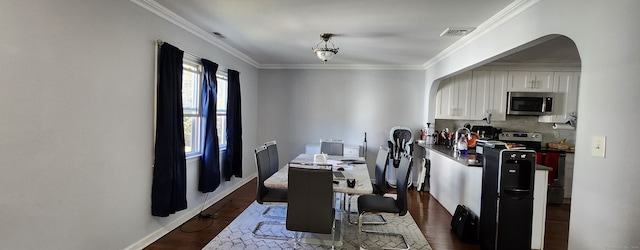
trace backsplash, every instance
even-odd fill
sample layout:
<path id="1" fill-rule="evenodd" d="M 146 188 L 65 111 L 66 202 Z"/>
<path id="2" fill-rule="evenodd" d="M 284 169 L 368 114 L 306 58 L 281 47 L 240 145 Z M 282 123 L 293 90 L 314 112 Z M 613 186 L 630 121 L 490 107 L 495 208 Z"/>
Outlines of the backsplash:
<path id="1" fill-rule="evenodd" d="M 556 142 L 565 139 L 570 146 L 575 146 L 575 130 L 570 130 L 560 129 L 554 130 L 552 127 L 553 123 L 542 123 L 538 122 L 538 116 L 517 116 L 511 115 L 507 117 L 506 121 L 494 121 L 490 124 L 486 124 L 486 122 L 482 121 L 447 120 L 440 119 L 436 119 L 435 124 L 435 130 L 440 131 L 445 128 L 449 128 L 449 131 L 454 131 L 458 128 L 463 127 L 465 123 L 469 123 L 473 127 L 474 125 L 493 126 L 493 127 L 503 129 L 503 131 L 536 132 L 542 133 L 542 144 L 545 145 L 549 142 Z M 554 132 L 558 132 L 558 138 L 554 138 Z"/>

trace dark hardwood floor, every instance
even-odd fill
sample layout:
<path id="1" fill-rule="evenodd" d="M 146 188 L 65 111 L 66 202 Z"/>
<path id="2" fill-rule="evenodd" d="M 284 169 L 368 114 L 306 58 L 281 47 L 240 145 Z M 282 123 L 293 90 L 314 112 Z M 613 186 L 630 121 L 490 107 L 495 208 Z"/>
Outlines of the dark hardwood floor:
<path id="1" fill-rule="evenodd" d="M 200 249 L 208 243 L 241 213 L 247 207 L 255 200 L 256 179 L 254 179 L 202 212 L 212 215 L 214 219 L 196 216 L 182 225 L 145 248 L 150 250 L 159 249 Z M 479 245 L 462 243 L 450 231 L 450 222 L 452 217 L 442 205 L 427 192 L 420 192 L 412 188 L 409 192 L 409 211 L 419 227 L 434 250 L 456 249 L 465 250 L 475 250 L 480 249 Z M 567 250 L 570 204 L 562 205 L 547 205 L 547 211 L 545 241 L 545 250 Z"/>

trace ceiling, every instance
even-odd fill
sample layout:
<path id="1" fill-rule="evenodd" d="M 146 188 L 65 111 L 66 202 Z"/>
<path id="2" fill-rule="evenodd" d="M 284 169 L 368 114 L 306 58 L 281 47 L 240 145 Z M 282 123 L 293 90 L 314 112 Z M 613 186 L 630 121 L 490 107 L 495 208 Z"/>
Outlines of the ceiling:
<path id="1" fill-rule="evenodd" d="M 320 41 L 320 33 L 330 33 L 337 34 L 330 40 L 340 49 L 337 55 L 327 62 L 327 66 L 367 65 L 373 67 L 398 68 L 423 68 L 425 64 L 459 40 L 462 36 L 439 36 L 448 28 L 474 27 L 476 32 L 481 31 L 489 20 L 493 20 L 510 8 L 527 0 L 407 0 L 399 1 L 377 0 L 334 0 L 312 1 L 288 0 L 248 0 L 240 1 L 218 0 L 146 0 L 167 12 L 198 29 L 216 43 L 225 45 L 260 68 L 279 67 L 299 67 L 303 65 L 311 65 L 322 66 L 323 62 L 315 56 L 312 50 Z M 544 52 L 521 52 L 521 56 L 508 59 L 514 61 L 531 60 L 547 54 L 554 58 L 563 54 L 549 51 L 566 51 L 557 44 L 543 47 Z"/>

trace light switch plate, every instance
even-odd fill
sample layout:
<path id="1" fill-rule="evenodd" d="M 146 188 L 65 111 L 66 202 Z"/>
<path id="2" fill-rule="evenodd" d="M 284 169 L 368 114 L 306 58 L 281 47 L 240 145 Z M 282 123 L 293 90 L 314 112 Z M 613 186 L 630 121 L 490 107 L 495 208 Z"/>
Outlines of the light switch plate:
<path id="1" fill-rule="evenodd" d="M 604 136 L 593 136 L 592 139 L 592 155 L 598 157 L 605 158 L 606 141 L 606 137 Z"/>

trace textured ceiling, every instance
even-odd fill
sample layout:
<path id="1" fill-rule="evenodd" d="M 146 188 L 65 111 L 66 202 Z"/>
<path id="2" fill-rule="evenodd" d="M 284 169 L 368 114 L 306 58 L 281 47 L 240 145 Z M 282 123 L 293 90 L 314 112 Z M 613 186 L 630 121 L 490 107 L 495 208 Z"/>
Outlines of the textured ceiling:
<path id="1" fill-rule="evenodd" d="M 527 0 L 454 0 L 407 0 L 399 1 L 377 0 L 335 0 L 313 1 L 285 0 L 251 0 L 239 1 L 217 0 L 155 0 L 156 3 L 208 33 L 220 43 L 226 44 L 252 60 L 260 67 L 293 67 L 297 65 L 317 65 L 322 63 L 311 50 L 320 40 L 320 33 L 333 33 L 337 35 L 331 40 L 340 50 L 336 56 L 327 63 L 333 65 L 366 65 L 384 67 L 420 67 L 457 41 L 460 37 L 443 37 L 439 35 L 448 27 L 479 27 L 499 14 L 504 9 Z M 556 44 L 542 47 L 550 56 L 544 60 L 554 60 L 550 57 L 574 55 L 557 46 L 567 44 Z M 539 51 L 531 53 L 521 52 L 522 57 L 510 57 L 510 61 L 535 60 L 542 60 Z M 210 33 L 219 32 L 223 38 Z M 566 58 L 562 60 L 574 60 Z"/>

